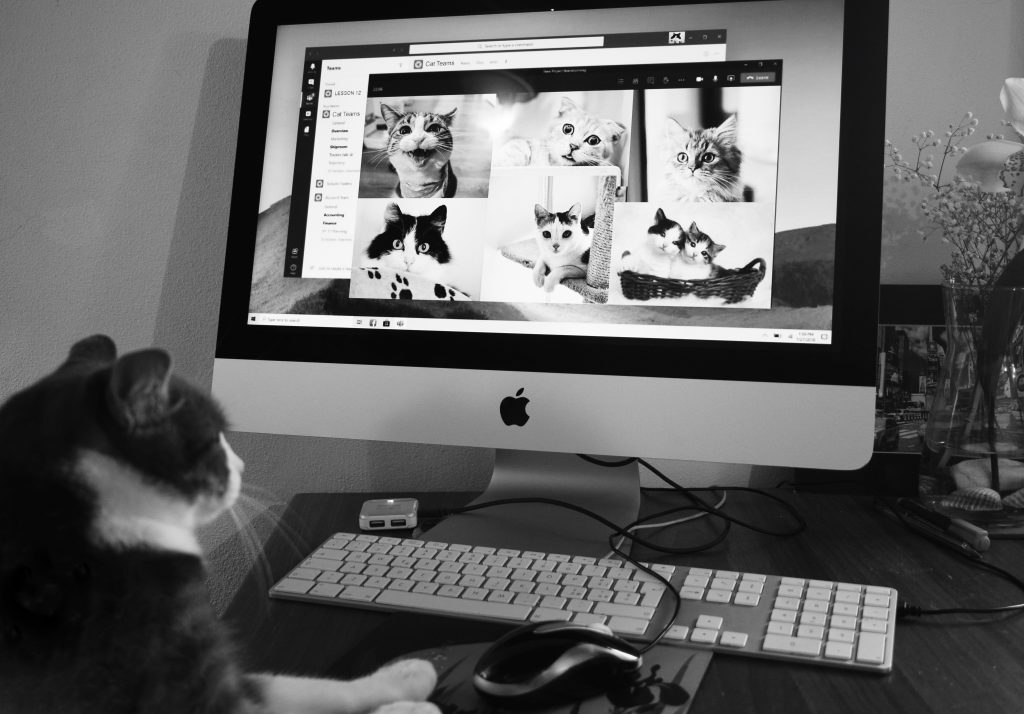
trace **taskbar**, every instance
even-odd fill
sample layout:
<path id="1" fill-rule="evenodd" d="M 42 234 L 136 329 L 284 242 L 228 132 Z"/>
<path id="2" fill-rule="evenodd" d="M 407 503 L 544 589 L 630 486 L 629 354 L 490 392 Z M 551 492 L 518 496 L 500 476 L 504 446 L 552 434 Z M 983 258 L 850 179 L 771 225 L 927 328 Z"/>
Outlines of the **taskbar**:
<path id="1" fill-rule="evenodd" d="M 832 330 L 818 329 L 777 329 L 762 327 L 724 327 L 681 325 L 651 325 L 578 322 L 546 322 L 499 320 L 452 320 L 424 318 L 370 316 L 304 315 L 249 313 L 247 323 L 251 325 L 293 327 L 319 327 L 361 329 L 405 330 L 440 332 L 461 332 L 598 337 L 698 340 L 829 345 L 832 340 Z"/>

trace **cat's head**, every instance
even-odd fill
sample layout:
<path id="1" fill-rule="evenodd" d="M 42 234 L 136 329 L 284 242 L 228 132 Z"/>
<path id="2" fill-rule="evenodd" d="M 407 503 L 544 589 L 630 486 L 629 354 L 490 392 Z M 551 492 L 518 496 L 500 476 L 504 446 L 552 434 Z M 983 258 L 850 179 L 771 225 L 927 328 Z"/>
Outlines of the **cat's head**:
<path id="1" fill-rule="evenodd" d="M 113 342 L 105 336 L 93 336 L 74 344 L 65 362 L 54 372 L 11 398 L 0 410 L 0 520 L 23 521 L 22 528 L 34 529 L 33 520 L 60 519 L 59 527 L 77 528 L 75 535 L 101 548 L 143 548 L 200 554 L 194 528 L 208 522 L 232 505 L 239 494 L 243 464 L 225 441 L 226 418 L 211 397 L 172 373 L 170 356 L 161 349 L 146 349 L 118 356 Z"/>
<path id="2" fill-rule="evenodd" d="M 448 161 L 453 150 L 454 142 L 451 125 L 456 113 L 456 108 L 445 114 L 430 112 L 400 112 L 381 102 L 380 109 L 388 129 L 387 155 L 397 169 L 418 169 L 443 167 Z"/>
<path id="3" fill-rule="evenodd" d="M 443 204 L 434 209 L 429 215 L 416 216 L 404 213 L 397 203 L 389 203 L 384 212 L 385 229 L 371 241 L 366 251 L 367 257 L 375 264 L 416 275 L 428 275 L 440 265 L 448 264 L 452 258 L 451 252 L 443 235 L 447 218 L 447 208 Z"/>
<path id="4" fill-rule="evenodd" d="M 540 248 L 553 254 L 562 253 L 583 240 L 586 233 L 581 224 L 581 204 L 577 203 L 564 212 L 551 212 L 541 205 L 536 203 L 534 210 L 537 229 L 536 237 Z"/>
<path id="5" fill-rule="evenodd" d="M 742 154 L 737 145 L 737 124 L 735 115 L 730 115 L 723 123 L 716 127 L 705 129 L 687 129 L 671 118 L 666 119 L 665 133 L 666 145 L 666 168 L 669 181 L 677 188 L 679 193 L 692 199 L 710 201 L 731 200 L 738 186 Z"/>
<path id="6" fill-rule="evenodd" d="M 673 255 L 680 251 L 680 242 L 685 234 L 680 224 L 668 217 L 662 209 L 658 207 L 654 218 L 654 222 L 648 229 L 648 237 L 657 252 Z"/>
<path id="7" fill-rule="evenodd" d="M 691 262 L 707 264 L 711 264 L 715 258 L 726 246 L 715 242 L 710 236 L 702 231 L 694 221 L 679 238 L 677 245 L 683 256 Z"/>
<path id="8" fill-rule="evenodd" d="M 614 154 L 621 144 L 627 128 L 620 122 L 593 116 L 578 106 L 569 98 L 563 97 L 556 115 L 550 122 L 545 142 L 551 164 L 568 166 L 587 165 L 612 165 Z"/>

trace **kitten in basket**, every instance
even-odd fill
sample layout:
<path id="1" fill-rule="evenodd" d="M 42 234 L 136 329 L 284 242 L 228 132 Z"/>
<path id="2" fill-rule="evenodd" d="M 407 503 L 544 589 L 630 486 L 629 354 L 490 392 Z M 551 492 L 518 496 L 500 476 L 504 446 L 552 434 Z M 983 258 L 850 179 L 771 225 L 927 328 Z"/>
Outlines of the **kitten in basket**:
<path id="1" fill-rule="evenodd" d="M 228 637 L 206 597 L 204 565 L 195 529 L 230 508 L 240 496 L 242 464 L 224 438 L 225 418 L 211 398 L 172 373 L 169 355 L 155 348 L 117 356 L 112 340 L 96 335 L 76 343 L 59 369 L 12 397 L 0 409 L 0 709 L 6 714 L 49 712 L 84 714 L 222 712 L 226 714 L 319 713 L 440 714 L 435 706 L 425 702 L 437 679 L 429 662 L 405 660 L 352 682 L 245 673 L 233 653 Z"/>
<path id="2" fill-rule="evenodd" d="M 717 277 L 721 269 L 715 262 L 715 257 L 727 246 L 716 243 L 693 222 L 687 230 L 667 216 L 660 207 L 655 213 L 654 224 L 649 227 L 645 236 L 630 250 L 625 250 L 621 256 L 621 270 L 664 278 L 691 280 L 701 280 Z"/>

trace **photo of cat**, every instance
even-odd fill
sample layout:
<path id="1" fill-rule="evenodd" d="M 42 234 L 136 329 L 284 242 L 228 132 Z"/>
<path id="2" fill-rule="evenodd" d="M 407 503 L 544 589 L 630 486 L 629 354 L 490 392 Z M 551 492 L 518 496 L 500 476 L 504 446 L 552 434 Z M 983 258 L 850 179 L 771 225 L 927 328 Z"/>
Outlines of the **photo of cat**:
<path id="1" fill-rule="evenodd" d="M 552 166 L 617 166 L 622 181 L 628 175 L 630 122 L 632 117 L 632 91 L 594 91 L 562 93 L 557 92 L 522 95 L 501 96 L 496 115 L 497 126 L 503 129 L 494 136 L 494 167 Z"/>
<path id="2" fill-rule="evenodd" d="M 648 90 L 644 92 L 645 111 L 647 186 L 650 199 L 667 204 L 676 202 L 707 203 L 773 202 L 776 194 L 780 88 L 776 86 L 752 87 L 717 87 Z"/>
<path id="3" fill-rule="evenodd" d="M 657 277 L 691 280 L 704 280 L 719 275 L 720 269 L 714 259 L 725 247 L 700 230 L 695 221 L 686 228 L 667 216 L 662 208 L 658 208 L 654 216 L 654 222 L 647 230 L 647 235 L 622 252 L 619 270 L 652 275 Z"/>
<path id="4" fill-rule="evenodd" d="M 608 216 L 618 173 L 614 167 L 519 167 L 494 170 L 487 209 L 481 299 L 486 301 L 516 303 L 563 303 L 604 302 L 606 297 L 585 289 L 584 284 L 607 282 L 607 269 L 591 260 L 590 252 L 596 233 L 596 216 L 603 192 L 607 192 Z"/>
<path id="5" fill-rule="evenodd" d="M 548 210 L 540 204 L 535 204 L 534 211 L 537 227 L 535 237 L 538 248 L 538 256 L 532 271 L 534 284 L 549 293 L 565 278 L 580 278 L 585 277 L 590 255 L 594 216 L 582 217 L 580 203 L 575 203 L 565 211 L 561 212 Z"/>
<path id="6" fill-rule="evenodd" d="M 755 203 L 704 202 L 670 204 L 636 203 L 616 203 L 613 230 L 609 304 L 637 304 L 623 294 L 621 273 L 625 271 L 671 280 L 694 281 L 715 280 L 760 258 L 766 262 L 766 274 L 749 297 L 733 302 L 717 297 L 701 297 L 691 294 L 669 297 L 659 297 L 644 304 L 703 307 L 753 308 L 766 309 L 771 306 L 771 265 L 774 249 L 774 206 Z"/>
<path id="7" fill-rule="evenodd" d="M 380 294 L 377 275 L 368 280 L 366 269 L 388 274 L 390 281 L 398 280 L 403 285 L 393 296 L 398 299 L 431 294 L 433 284 L 449 287 L 469 298 L 479 294 L 481 256 L 483 248 L 476 235 L 482 216 L 484 202 L 431 199 L 367 199 L 359 201 L 356 219 L 356 236 L 353 242 L 353 267 L 350 297 L 377 298 L 389 296 Z"/>
<path id="8" fill-rule="evenodd" d="M 461 95 L 457 96 L 372 98 L 366 104 L 359 190 L 359 198 L 478 198 L 487 196 L 491 147 L 489 130 L 493 117 L 493 106 L 483 95 Z"/>

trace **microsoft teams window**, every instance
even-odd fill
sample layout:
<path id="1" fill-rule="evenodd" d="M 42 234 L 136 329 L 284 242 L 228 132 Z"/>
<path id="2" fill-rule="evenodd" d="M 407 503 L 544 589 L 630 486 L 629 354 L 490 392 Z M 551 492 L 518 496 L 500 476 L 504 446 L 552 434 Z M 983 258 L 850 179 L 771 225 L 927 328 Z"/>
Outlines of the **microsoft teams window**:
<path id="1" fill-rule="evenodd" d="M 834 265 L 836 177 L 814 168 L 836 164 L 840 49 L 815 49 L 826 61 L 809 55 L 793 56 L 792 47 L 743 39 L 743 52 L 733 52 L 732 27 L 709 26 L 608 34 L 520 37 L 394 44 L 301 43 L 302 69 L 274 79 L 274 90 L 289 98 L 290 118 L 269 125 L 249 314 L 250 323 L 334 327 L 829 343 Z M 821 82 L 834 94 L 821 99 Z"/>

